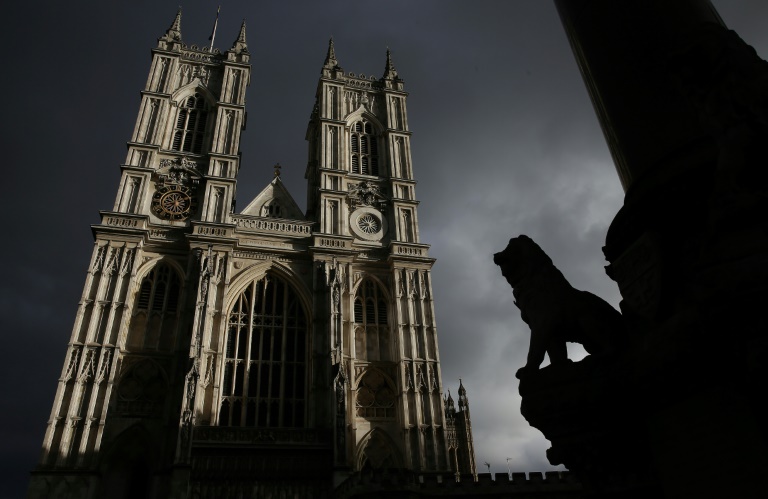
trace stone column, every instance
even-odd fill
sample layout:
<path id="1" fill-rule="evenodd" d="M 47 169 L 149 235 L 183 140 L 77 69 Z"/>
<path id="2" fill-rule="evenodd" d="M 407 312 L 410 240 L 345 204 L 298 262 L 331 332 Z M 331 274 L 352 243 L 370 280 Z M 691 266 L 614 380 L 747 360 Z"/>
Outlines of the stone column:
<path id="1" fill-rule="evenodd" d="M 694 33 L 709 25 L 724 26 L 709 0 L 653 0 L 631 1 L 599 0 L 555 0 L 556 5 L 607 141 L 625 191 L 640 181 L 647 181 L 665 173 L 663 169 L 679 167 L 682 157 L 698 156 L 707 134 L 697 122 L 696 112 L 680 94 L 680 88 L 667 69 L 676 63 L 676 53 L 682 49 Z"/>

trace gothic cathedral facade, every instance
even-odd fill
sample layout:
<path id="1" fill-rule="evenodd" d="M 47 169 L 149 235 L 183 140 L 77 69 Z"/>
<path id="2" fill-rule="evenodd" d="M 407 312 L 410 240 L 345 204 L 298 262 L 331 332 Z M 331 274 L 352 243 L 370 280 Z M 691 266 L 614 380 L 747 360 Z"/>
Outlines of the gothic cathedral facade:
<path id="1" fill-rule="evenodd" d="M 128 498 L 133 497 L 325 497 L 348 476 L 386 467 L 426 472 L 476 473 L 466 393 L 461 386 L 459 419 L 450 398 L 443 399 L 428 247 L 420 241 L 405 91 L 388 53 L 382 79 L 343 72 L 330 42 L 306 136 L 309 145 L 307 210 L 304 215 L 283 184 L 277 167 L 273 181 L 239 213 L 234 206 L 250 69 L 245 24 L 228 52 L 181 43 L 181 10 L 155 49 L 113 209 L 101 212 L 101 223 L 93 226 L 95 246 L 44 440 L 41 461 L 32 476 L 28 497 Z"/>

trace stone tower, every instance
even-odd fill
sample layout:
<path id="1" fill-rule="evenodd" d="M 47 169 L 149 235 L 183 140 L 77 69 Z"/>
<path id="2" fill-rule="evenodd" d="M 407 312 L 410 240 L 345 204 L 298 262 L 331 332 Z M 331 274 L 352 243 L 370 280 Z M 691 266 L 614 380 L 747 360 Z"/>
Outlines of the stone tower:
<path id="1" fill-rule="evenodd" d="M 452 397 L 449 393 L 444 402 L 446 421 L 446 429 L 449 451 L 449 460 L 451 464 L 451 469 L 455 470 L 457 474 L 477 475 L 469 405 L 465 387 L 460 379 L 458 410 Z"/>
<path id="2" fill-rule="evenodd" d="M 307 132 L 309 145 L 307 218 L 317 222 L 311 252 L 313 260 L 324 267 L 329 298 L 316 301 L 316 317 L 325 316 L 332 379 L 336 390 L 337 403 L 335 412 L 327 416 L 334 420 L 335 465 L 356 470 L 386 466 L 423 470 L 449 470 L 440 370 L 430 271 L 434 261 L 419 237 L 416 193 L 410 151 L 411 133 L 408 126 L 405 88 L 387 52 L 383 78 L 345 72 L 339 65 L 331 39 L 317 89 L 316 101 Z"/>
<path id="3" fill-rule="evenodd" d="M 218 363 L 201 346 L 216 341 L 211 323 L 217 318 L 227 261 L 223 236 L 231 232 L 230 215 L 240 161 L 238 151 L 245 110 L 245 90 L 251 76 L 244 24 L 230 50 L 223 53 L 216 49 L 183 44 L 181 33 L 181 10 L 152 51 L 152 61 L 126 156 L 113 210 L 101 212 L 101 223 L 93 226 L 95 245 L 44 440 L 42 455 L 30 485 L 29 497 L 168 497 L 189 458 L 190 427 L 208 417 L 202 410 L 206 397 L 210 397 Z"/>
<path id="4" fill-rule="evenodd" d="M 420 244 L 403 85 L 388 54 L 382 79 L 343 73 L 330 44 L 307 134 L 309 145 L 307 215 L 303 214 L 281 181 L 279 164 L 270 183 L 238 214 L 234 203 L 250 64 L 244 22 L 230 51 L 183 44 L 180 11 L 155 49 L 114 205 L 92 229 L 96 241 L 37 469 L 33 473 L 28 497 L 131 498 L 289 495 L 299 497 L 326 497 L 337 484 L 357 471 L 395 467 L 421 472 L 454 470 L 449 459 L 432 296 L 428 245 Z"/>

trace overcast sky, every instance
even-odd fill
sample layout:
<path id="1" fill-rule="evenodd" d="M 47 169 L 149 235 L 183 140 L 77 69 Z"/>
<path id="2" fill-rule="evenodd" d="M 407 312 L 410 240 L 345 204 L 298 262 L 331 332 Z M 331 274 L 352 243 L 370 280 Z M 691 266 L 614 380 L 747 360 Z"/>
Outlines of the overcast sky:
<path id="1" fill-rule="evenodd" d="M 492 1 L 223 2 L 215 46 L 226 51 L 236 37 L 242 17 L 247 19 L 253 74 L 248 94 L 248 127 L 243 136 L 243 159 L 238 186 L 238 209 L 242 209 L 270 181 L 274 162 L 283 164 L 283 180 L 301 207 L 306 208 L 304 171 L 307 159 L 305 132 L 329 36 L 333 35 L 340 64 L 346 71 L 381 77 L 387 45 L 410 94 L 408 104 L 422 241 L 432 245 L 434 291 L 444 387 L 454 393 L 461 377 L 469 393 L 478 471 L 507 471 L 507 457 L 513 472 L 551 470 L 544 453 L 550 444 L 520 416 L 515 371 L 524 363 L 529 333 L 512 302 L 512 292 L 490 259 L 513 235 L 528 234 L 542 246 L 575 287 L 591 291 L 618 306 L 616 285 L 604 275 L 602 249 L 607 226 L 622 203 L 623 193 L 552 1 L 540 0 Z M 0 201 L 4 218 L 0 310 L 5 351 L 0 366 L 4 420 L 0 430 L 0 498 L 23 496 L 29 471 L 35 466 L 94 242 L 88 225 L 99 222 L 98 211 L 112 209 L 128 137 L 133 129 L 152 48 L 174 18 L 178 1 L 124 2 L 14 2 L 3 7 L 5 25 L 0 38 L 7 52 L 2 87 L 7 112 L 1 123 L 5 159 Z M 768 53 L 768 3 L 764 0 L 722 0 L 714 2 L 726 22 L 765 58 Z M 197 1 L 183 4 L 182 32 L 184 43 L 206 45 L 217 4 Z"/>

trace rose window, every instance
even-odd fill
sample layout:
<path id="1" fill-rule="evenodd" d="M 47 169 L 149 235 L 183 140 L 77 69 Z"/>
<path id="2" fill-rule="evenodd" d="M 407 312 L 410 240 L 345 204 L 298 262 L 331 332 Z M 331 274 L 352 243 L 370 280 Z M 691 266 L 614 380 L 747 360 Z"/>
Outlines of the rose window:
<path id="1" fill-rule="evenodd" d="M 393 389 L 382 374 L 376 370 L 369 370 L 363 377 L 358 386 L 356 400 L 356 412 L 358 417 L 373 418 L 389 418 L 394 417 L 394 408 L 396 397 Z"/>
<path id="2" fill-rule="evenodd" d="M 150 360 L 143 360 L 133 366 L 127 374 L 123 375 L 118 385 L 116 405 L 114 409 L 121 415 L 147 415 L 154 414 L 163 409 L 161 403 L 167 395 L 167 386 L 160 368 Z"/>
<path id="3" fill-rule="evenodd" d="M 360 207 L 350 214 L 349 223 L 349 228 L 357 238 L 368 241 L 380 241 L 387 232 L 387 220 L 378 210 L 370 206 Z"/>
<path id="4" fill-rule="evenodd" d="M 357 222 L 360 229 L 364 232 L 368 234 L 376 234 L 380 229 L 381 225 L 379 221 L 376 217 L 371 214 L 364 214 L 359 218 Z"/>

